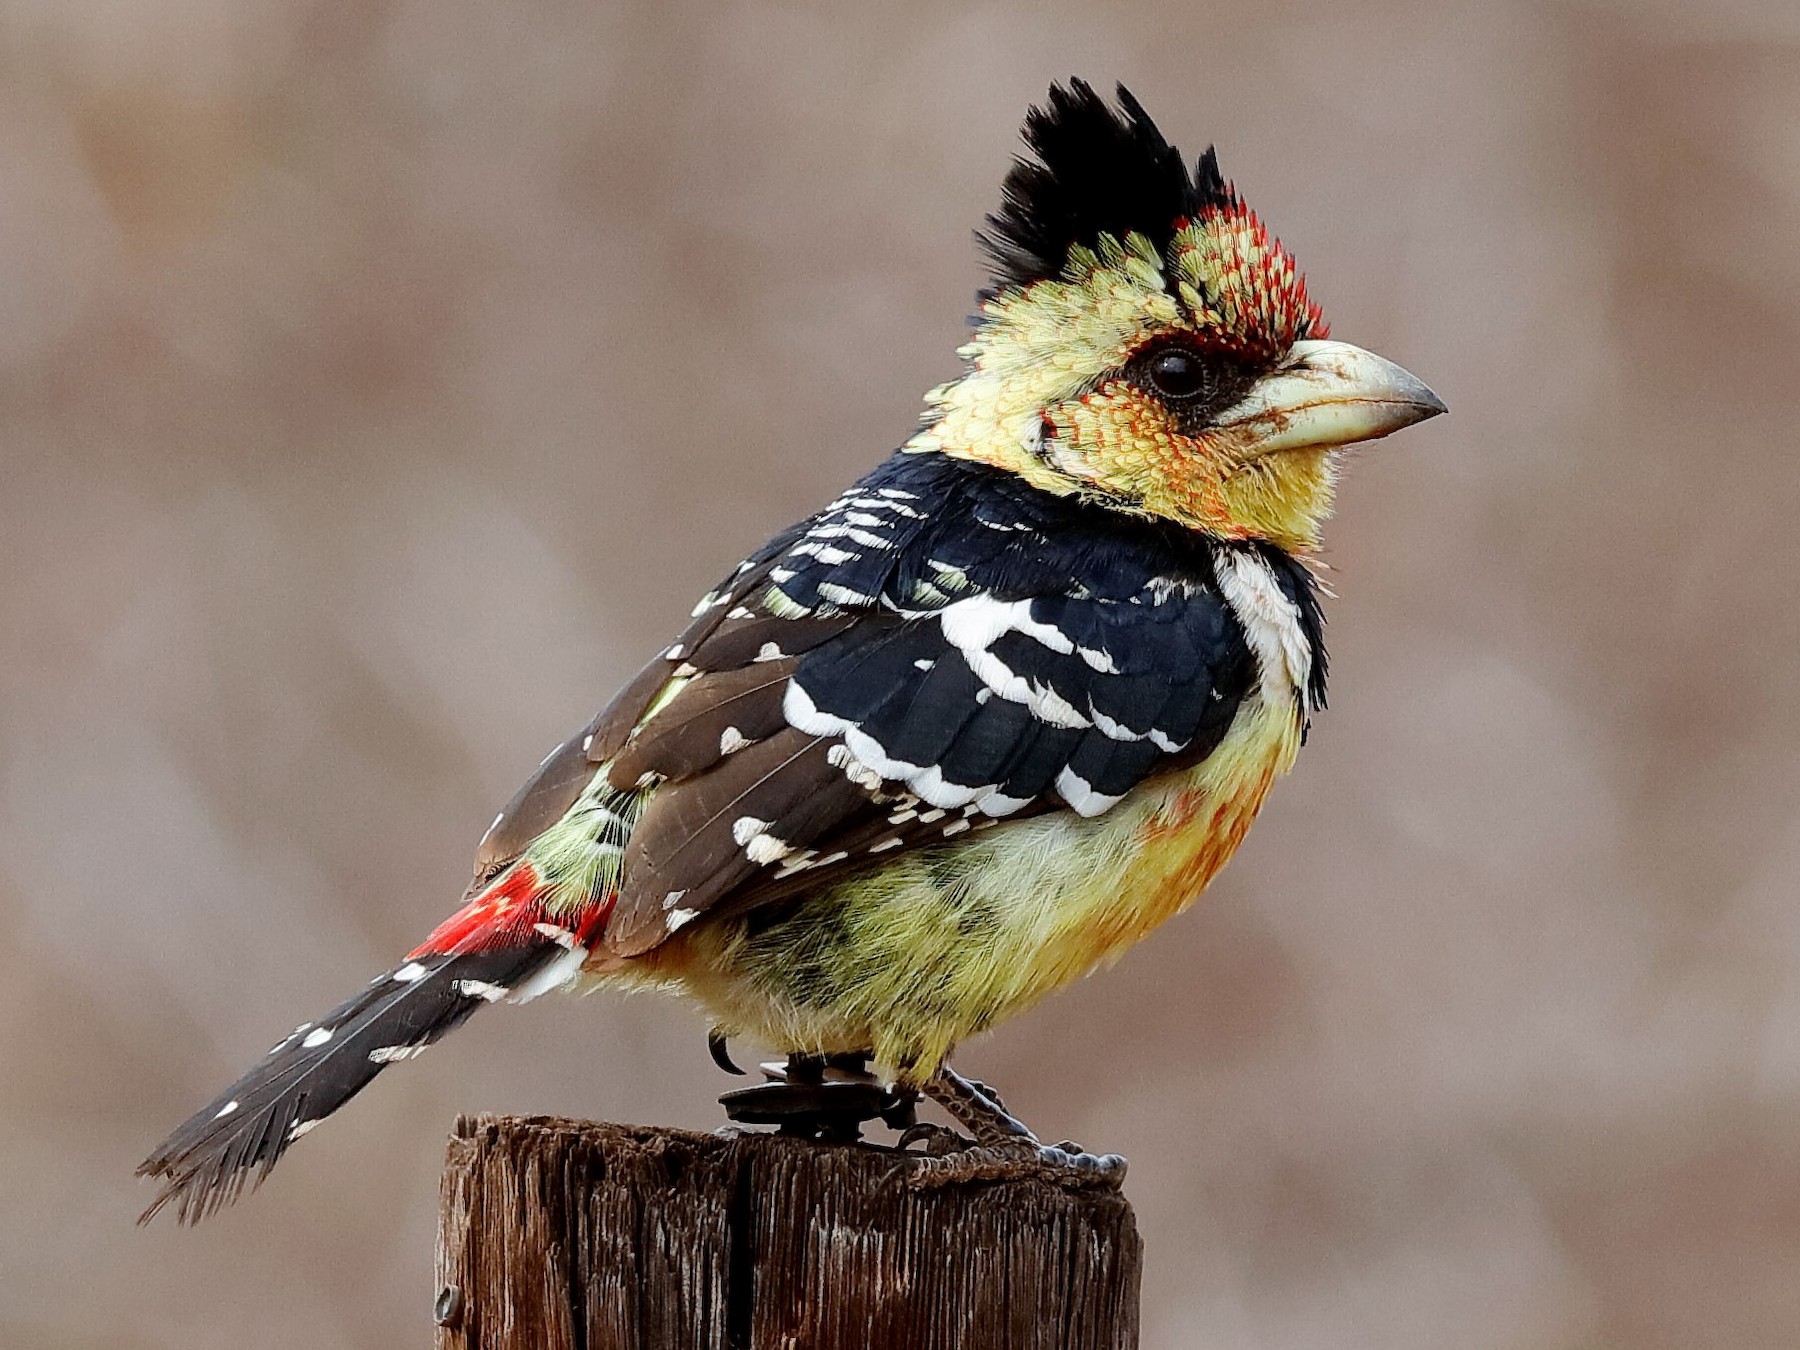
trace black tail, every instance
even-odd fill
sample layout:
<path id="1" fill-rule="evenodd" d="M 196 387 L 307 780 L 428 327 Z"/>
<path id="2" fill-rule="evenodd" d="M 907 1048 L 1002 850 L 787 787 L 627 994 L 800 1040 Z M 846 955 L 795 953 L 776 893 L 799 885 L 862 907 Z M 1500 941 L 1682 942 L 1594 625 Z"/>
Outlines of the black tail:
<path id="1" fill-rule="evenodd" d="M 344 1104 L 389 1063 L 416 1055 L 489 1001 L 529 995 L 534 976 L 560 975 L 573 953 L 547 939 L 541 943 L 458 955 L 423 955 L 378 978 L 368 988 L 315 1023 L 301 1025 L 227 1090 L 175 1130 L 138 1169 L 138 1174 L 162 1180 L 164 1189 L 139 1219 L 142 1224 L 173 1202 L 180 1223 L 196 1223 L 259 1184 L 294 1141 Z"/>

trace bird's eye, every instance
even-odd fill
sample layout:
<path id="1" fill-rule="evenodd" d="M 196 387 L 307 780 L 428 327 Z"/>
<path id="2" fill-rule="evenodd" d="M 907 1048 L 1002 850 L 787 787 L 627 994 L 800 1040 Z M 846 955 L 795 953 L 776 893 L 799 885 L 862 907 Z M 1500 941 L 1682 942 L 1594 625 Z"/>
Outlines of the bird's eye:
<path id="1" fill-rule="evenodd" d="M 1211 366 L 1194 353 L 1170 348 L 1153 356 L 1147 366 L 1148 376 L 1157 393 L 1168 399 L 1185 401 L 1210 392 L 1216 383 L 1215 372 Z"/>

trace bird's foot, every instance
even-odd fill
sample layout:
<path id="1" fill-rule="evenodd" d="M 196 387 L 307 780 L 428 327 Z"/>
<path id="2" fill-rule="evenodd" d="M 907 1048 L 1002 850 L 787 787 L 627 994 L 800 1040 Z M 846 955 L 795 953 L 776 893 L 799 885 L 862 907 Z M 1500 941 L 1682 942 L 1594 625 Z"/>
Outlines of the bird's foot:
<path id="1" fill-rule="evenodd" d="M 987 1085 L 960 1076 L 945 1064 L 923 1087 L 924 1094 L 940 1105 L 974 1137 L 958 1151 L 922 1158 L 910 1181 L 915 1187 L 929 1188 L 962 1182 L 1007 1179 L 1030 1175 L 1043 1176 L 1044 1164 L 1057 1169 L 1056 1179 L 1065 1184 L 1081 1186 L 1096 1185 L 1117 1189 L 1122 1186 L 1128 1163 L 1118 1154 L 1095 1155 L 1070 1141 L 1044 1146 L 1024 1124 L 1007 1112 Z"/>
<path id="2" fill-rule="evenodd" d="M 919 1158 L 907 1182 L 915 1189 L 929 1190 L 956 1184 L 1033 1178 L 1046 1179 L 1070 1188 L 1098 1187 L 1119 1190 L 1127 1172 L 1127 1160 L 1119 1154 L 1095 1155 L 1070 1144 L 1047 1145 L 1017 1138 L 994 1144 L 979 1144 L 965 1141 L 961 1151 Z"/>
<path id="3" fill-rule="evenodd" d="M 916 1094 L 884 1083 L 866 1070 L 868 1056 L 860 1054 L 814 1055 L 792 1054 L 784 1063 L 763 1064 L 764 1084 L 725 1093 L 719 1099 L 731 1121 L 749 1125 L 773 1125 L 783 1135 L 833 1142 L 853 1142 L 861 1138 L 861 1125 L 878 1118 L 897 1130 L 913 1125 Z"/>

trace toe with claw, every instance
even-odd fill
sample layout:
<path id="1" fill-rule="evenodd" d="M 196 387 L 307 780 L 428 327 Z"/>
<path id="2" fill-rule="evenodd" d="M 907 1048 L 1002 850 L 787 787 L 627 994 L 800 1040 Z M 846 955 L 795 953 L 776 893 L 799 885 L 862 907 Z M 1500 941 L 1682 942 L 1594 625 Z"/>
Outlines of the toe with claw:
<path id="1" fill-rule="evenodd" d="M 943 1157 L 962 1152 L 974 1146 L 973 1141 L 947 1127 L 928 1122 L 920 1122 L 910 1126 L 901 1133 L 895 1147 L 899 1152 L 908 1152 L 914 1144 L 922 1145 L 921 1154 L 928 1157 Z"/>
<path id="2" fill-rule="evenodd" d="M 1042 1176 L 1045 1163 L 1056 1169 L 1053 1178 L 1067 1185 L 1121 1187 L 1126 1173 L 1127 1161 L 1118 1154 L 1095 1155 L 1068 1140 L 1058 1145 L 1043 1145 L 1024 1124 L 1006 1112 L 991 1089 L 984 1084 L 964 1078 L 944 1064 L 922 1090 L 974 1136 L 972 1144 L 954 1153 L 922 1158 L 911 1184 L 925 1189 L 959 1182 L 1008 1179 L 1029 1175 Z"/>
<path id="3" fill-rule="evenodd" d="M 1023 1140 L 1011 1140 L 999 1144 L 973 1145 L 953 1154 L 921 1157 L 908 1181 L 914 1189 L 935 1189 L 948 1185 L 1031 1178 L 1051 1181 L 1064 1187 L 1120 1189 L 1128 1166 L 1121 1154 L 1096 1155 Z"/>

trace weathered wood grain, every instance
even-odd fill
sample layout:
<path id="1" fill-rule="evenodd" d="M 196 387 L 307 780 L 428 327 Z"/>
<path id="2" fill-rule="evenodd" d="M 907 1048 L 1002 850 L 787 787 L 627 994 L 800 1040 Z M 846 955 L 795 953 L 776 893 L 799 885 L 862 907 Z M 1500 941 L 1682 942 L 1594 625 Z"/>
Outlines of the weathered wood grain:
<path id="1" fill-rule="evenodd" d="M 921 1187 L 918 1159 L 867 1146 L 821 1144 L 764 1134 L 728 1138 L 671 1130 L 538 1118 L 482 1118 L 458 1121 L 444 1173 L 438 1255 L 438 1350 L 1110 1350 L 1137 1346 L 1141 1248 L 1130 1207 L 1115 1190 L 1068 1186 L 1054 1169 L 1027 1165 L 985 1182 Z"/>

